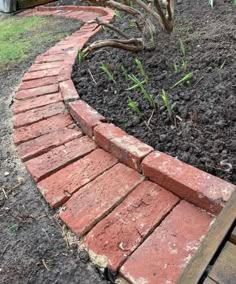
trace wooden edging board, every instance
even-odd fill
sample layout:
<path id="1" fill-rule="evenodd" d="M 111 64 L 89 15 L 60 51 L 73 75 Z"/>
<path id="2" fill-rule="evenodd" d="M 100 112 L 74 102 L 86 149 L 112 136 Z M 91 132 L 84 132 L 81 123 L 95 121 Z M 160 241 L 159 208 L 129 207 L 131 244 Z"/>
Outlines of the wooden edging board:
<path id="1" fill-rule="evenodd" d="M 236 191 L 234 191 L 231 197 L 221 212 L 216 219 L 202 243 L 200 247 L 185 269 L 180 277 L 176 283 L 177 284 L 187 284 L 185 283 L 197 284 L 202 277 L 207 267 L 211 261 L 215 254 L 217 250 L 225 238 L 235 221 L 236 217 Z"/>

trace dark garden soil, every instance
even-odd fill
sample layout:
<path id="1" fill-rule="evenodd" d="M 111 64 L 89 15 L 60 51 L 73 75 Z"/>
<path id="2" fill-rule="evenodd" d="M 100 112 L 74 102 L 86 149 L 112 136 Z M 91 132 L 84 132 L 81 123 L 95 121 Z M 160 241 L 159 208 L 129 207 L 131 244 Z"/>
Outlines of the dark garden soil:
<path id="1" fill-rule="evenodd" d="M 0 84 L 1 88 L 0 93 L 0 284 L 58 284 L 62 283 L 67 284 L 104 284 L 109 282 L 104 280 L 94 267 L 89 264 L 87 255 L 83 252 L 78 253 L 77 243 L 69 232 L 59 222 L 55 211 L 50 210 L 48 206 L 37 190 L 35 184 L 27 173 L 17 155 L 15 147 L 12 141 L 12 136 L 11 113 L 10 107 L 14 90 L 19 83 L 21 77 L 34 60 L 35 56 L 45 51 L 55 43 L 51 42 L 46 44 L 42 44 L 35 46 L 29 59 L 11 69 L 5 70 L 0 69 Z M 52 28 L 52 32 L 57 33 L 65 32 L 67 34 L 79 29 L 80 23 L 74 20 L 62 19 L 54 21 L 56 26 L 50 25 L 49 29 Z"/>
<path id="2" fill-rule="evenodd" d="M 87 60 L 74 66 L 73 80 L 81 97 L 111 122 L 160 151 L 167 153 L 185 162 L 226 180 L 236 184 L 236 31 L 236 7 L 229 1 L 217 0 L 213 9 L 209 5 L 207 0 L 179 0 L 177 5 L 175 29 L 171 36 L 162 33 L 158 34 L 155 50 L 144 51 L 135 54 L 115 49 L 106 49 L 100 50 L 88 56 Z M 145 78 L 138 72 L 135 62 L 136 57 L 141 61 L 148 80 L 144 86 L 148 93 L 152 95 L 158 105 L 157 109 L 153 113 L 153 109 L 138 89 L 130 91 L 126 89 L 134 85 L 130 79 L 126 79 L 125 73 L 121 69 L 122 65 L 128 74 L 135 74 L 141 82 Z M 122 16 L 115 19 L 116 24 L 128 34 L 132 34 L 131 22 L 128 17 Z M 160 95 L 162 88 L 168 94 L 169 102 L 172 108 L 171 119 Z M 128 106 L 128 96 L 137 103 L 141 116 L 131 110 Z M 93 40 L 115 37 L 113 32 L 106 30 L 102 33 L 97 34 Z M 102 63 L 106 64 L 113 76 L 115 82 L 111 81 L 100 68 Z M 174 85 L 191 71 L 193 76 L 189 83 Z M 179 40 L 181 39 L 185 48 L 181 50 Z"/>

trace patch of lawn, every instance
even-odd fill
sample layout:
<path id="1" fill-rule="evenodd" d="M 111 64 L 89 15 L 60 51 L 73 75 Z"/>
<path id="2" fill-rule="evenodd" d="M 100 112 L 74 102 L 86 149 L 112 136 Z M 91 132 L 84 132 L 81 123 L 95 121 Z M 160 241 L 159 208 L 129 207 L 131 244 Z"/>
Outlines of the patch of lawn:
<path id="1" fill-rule="evenodd" d="M 58 30 L 58 25 L 64 26 L 62 22 L 66 20 L 61 18 L 47 17 L 43 17 L 34 16 L 30 17 L 15 17 L 5 18 L 1 20 L 0 25 L 0 68 L 17 64 L 21 62 L 29 57 L 34 53 L 34 49 L 38 49 L 42 42 L 46 47 L 58 41 L 65 37 L 70 32 L 68 31 Z"/>

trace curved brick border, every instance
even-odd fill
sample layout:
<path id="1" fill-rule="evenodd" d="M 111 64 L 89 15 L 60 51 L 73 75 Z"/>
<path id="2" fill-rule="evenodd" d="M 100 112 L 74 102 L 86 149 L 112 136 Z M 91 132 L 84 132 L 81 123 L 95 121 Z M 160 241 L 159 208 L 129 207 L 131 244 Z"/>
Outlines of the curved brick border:
<path id="1" fill-rule="evenodd" d="M 112 124 L 106 122 L 105 118 L 79 98 L 78 94 L 71 79 L 72 68 L 79 49 L 99 30 L 96 25 L 89 22 L 96 17 L 100 17 L 108 23 L 114 15 L 113 10 L 95 7 L 62 6 L 64 7 L 39 7 L 20 14 L 24 16 L 35 15 L 47 15 L 77 18 L 86 22 L 81 29 L 57 44 L 38 57 L 23 78 L 16 94 L 13 109 L 14 140 L 20 157 L 37 184 L 38 189 L 52 208 L 57 208 L 62 205 L 60 217 L 71 230 L 79 237 L 84 237 L 83 246 L 88 249 L 92 260 L 101 267 L 107 267 L 114 272 L 119 272 L 130 283 L 174 283 L 200 244 L 213 219 L 212 215 L 194 206 L 195 205 L 213 214 L 218 214 L 234 190 L 235 186 L 184 163 L 172 157 L 157 151 Z M 77 124 L 70 117 L 72 116 Z"/>

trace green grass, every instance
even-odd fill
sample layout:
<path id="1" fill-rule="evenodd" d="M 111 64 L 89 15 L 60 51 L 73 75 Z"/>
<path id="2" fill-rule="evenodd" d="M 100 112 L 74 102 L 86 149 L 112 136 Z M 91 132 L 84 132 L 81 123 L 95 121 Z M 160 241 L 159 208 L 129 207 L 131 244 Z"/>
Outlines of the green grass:
<path id="1" fill-rule="evenodd" d="M 65 37 L 65 33 L 58 33 L 53 34 L 51 28 L 57 20 L 52 21 L 52 18 L 48 17 L 41 17 L 34 16 L 30 17 L 12 17 L 1 19 L 0 24 L 0 66 L 15 64 L 19 63 L 30 56 L 33 49 L 42 43 L 56 41 L 61 39 Z"/>

